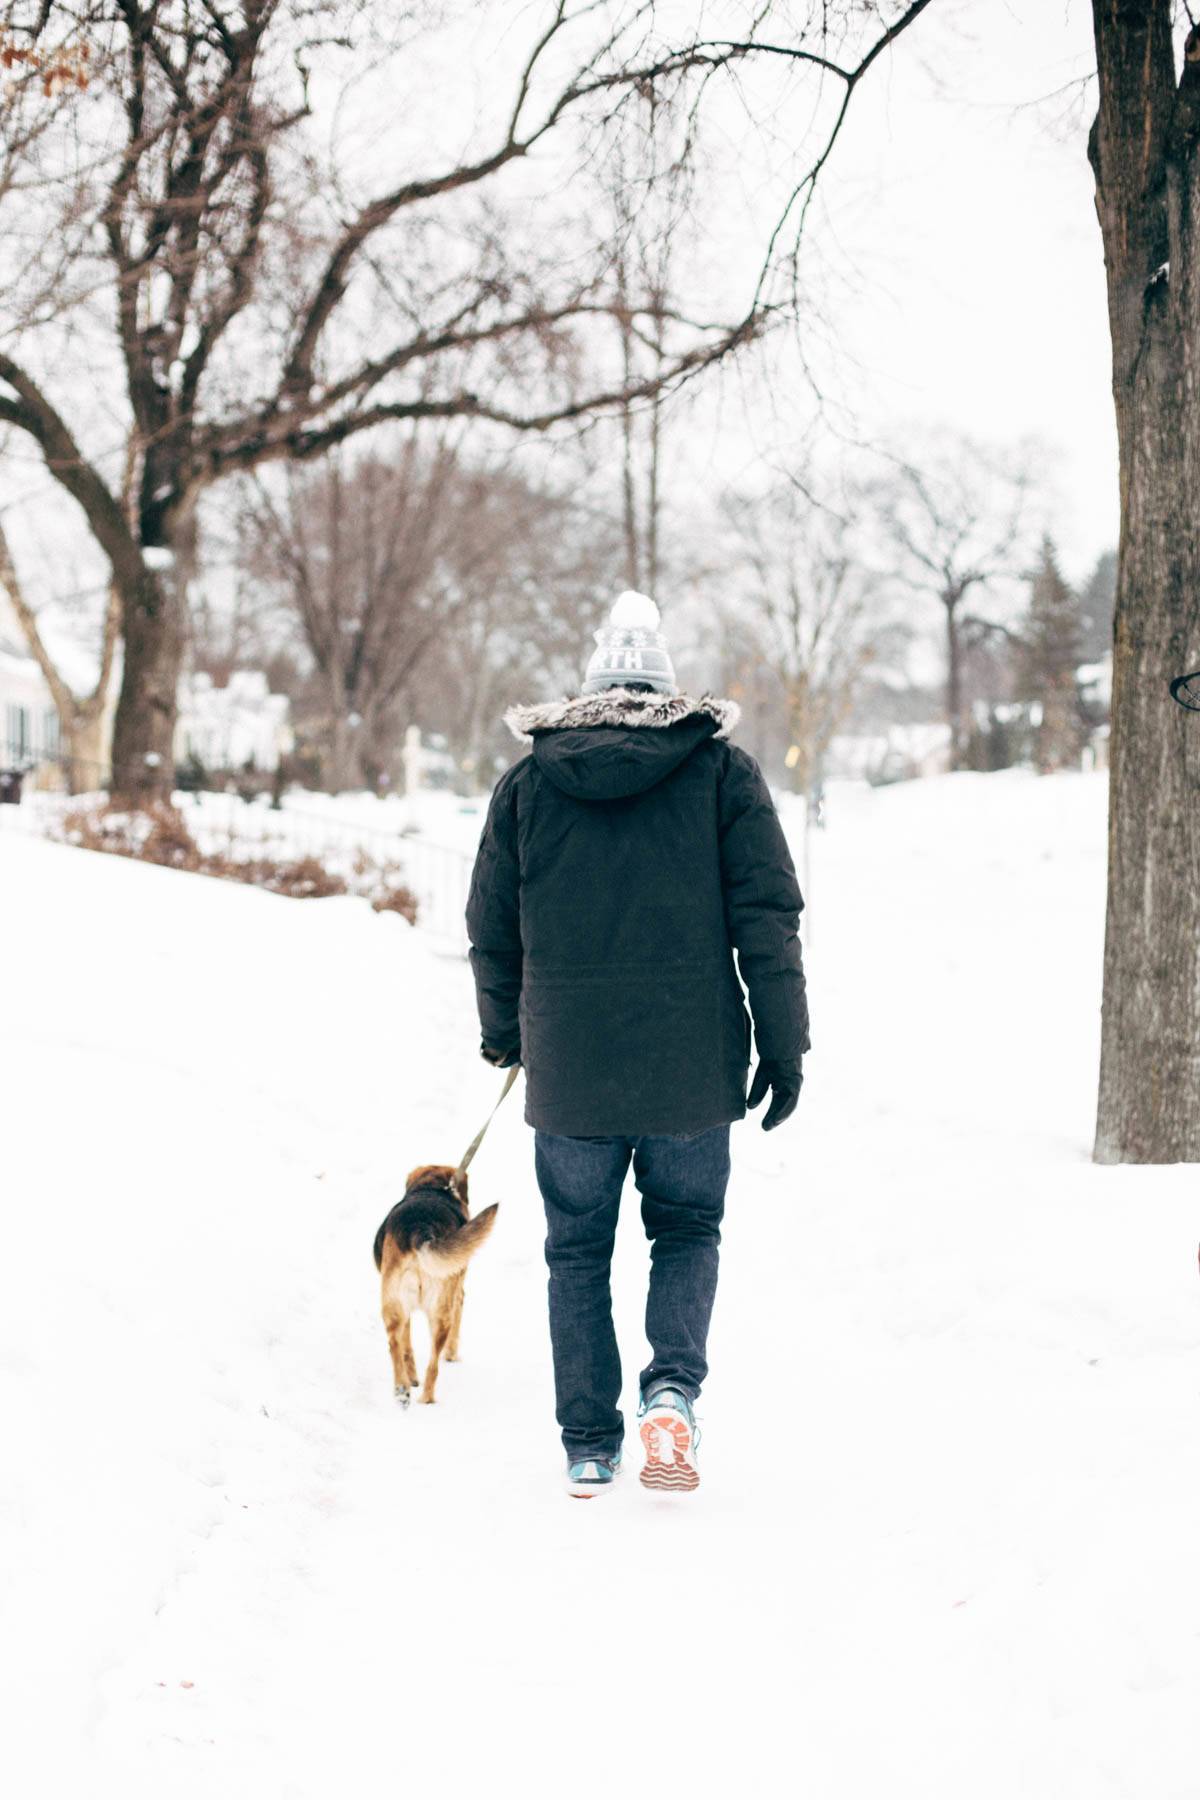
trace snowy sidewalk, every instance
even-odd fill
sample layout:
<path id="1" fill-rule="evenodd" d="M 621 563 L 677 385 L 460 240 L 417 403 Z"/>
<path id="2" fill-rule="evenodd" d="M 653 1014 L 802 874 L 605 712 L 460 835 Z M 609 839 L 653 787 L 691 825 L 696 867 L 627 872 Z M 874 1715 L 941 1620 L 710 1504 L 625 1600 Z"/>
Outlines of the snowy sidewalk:
<path id="1" fill-rule="evenodd" d="M 394 1410 L 371 1255 L 372 1234 L 412 1163 L 459 1154 L 500 1080 L 478 1061 L 468 970 L 360 901 L 302 902 L 2 835 L 0 900 L 10 954 L 0 985 L 0 1153 L 8 1240 L 0 1278 L 0 1374 L 10 1472 L 0 1495 L 10 1765 L 22 1795 L 79 1794 L 297 1800 L 435 1784 L 451 1797 L 512 1785 L 525 1796 L 736 1792 L 926 1800 L 1196 1800 L 1197 1218 L 1195 1170 L 1096 1170 L 1090 1163 L 1103 895 L 1103 782 L 1002 775 L 833 794 L 813 865 L 812 1060 L 797 1118 L 776 1135 L 738 1126 L 697 1497 L 652 1499 L 630 1473 L 606 1500 L 581 1507 L 563 1497 L 549 1373 L 539 1207 L 517 1087 L 472 1168 L 477 1203 L 501 1200 L 500 1224 L 469 1276 L 461 1365 L 444 1369 L 437 1407 Z M 630 1383 L 641 1361 L 645 1248 L 627 1205 L 613 1286 Z"/>

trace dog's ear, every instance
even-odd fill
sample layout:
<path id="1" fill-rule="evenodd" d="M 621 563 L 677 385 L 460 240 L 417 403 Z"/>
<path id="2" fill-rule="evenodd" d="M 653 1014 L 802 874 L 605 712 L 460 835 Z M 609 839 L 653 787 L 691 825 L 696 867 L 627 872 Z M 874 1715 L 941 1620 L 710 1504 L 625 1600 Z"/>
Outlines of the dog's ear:
<path id="1" fill-rule="evenodd" d="M 466 1205 L 468 1200 L 468 1176 L 466 1171 L 456 1169 L 451 1172 L 448 1184 L 452 1193 Z"/>

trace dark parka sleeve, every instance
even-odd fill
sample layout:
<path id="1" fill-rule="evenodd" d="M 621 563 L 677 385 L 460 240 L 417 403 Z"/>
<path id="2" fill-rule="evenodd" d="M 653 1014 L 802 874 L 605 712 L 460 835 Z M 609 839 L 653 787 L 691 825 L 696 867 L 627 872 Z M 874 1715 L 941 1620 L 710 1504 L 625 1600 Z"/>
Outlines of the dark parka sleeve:
<path id="1" fill-rule="evenodd" d="M 512 769 L 503 776 L 493 793 L 473 870 L 466 911 L 466 921 L 484 1049 L 500 1051 L 518 1048 L 520 1041 L 518 1005 L 522 981 L 522 946 L 520 930 L 520 881 L 516 842 L 515 791 Z"/>
<path id="2" fill-rule="evenodd" d="M 807 999 L 798 930 L 803 901 L 782 827 L 763 774 L 753 756 L 732 745 L 721 782 L 719 809 L 720 859 L 728 933 L 749 998 L 759 1059 L 795 1064 L 810 1047 Z"/>

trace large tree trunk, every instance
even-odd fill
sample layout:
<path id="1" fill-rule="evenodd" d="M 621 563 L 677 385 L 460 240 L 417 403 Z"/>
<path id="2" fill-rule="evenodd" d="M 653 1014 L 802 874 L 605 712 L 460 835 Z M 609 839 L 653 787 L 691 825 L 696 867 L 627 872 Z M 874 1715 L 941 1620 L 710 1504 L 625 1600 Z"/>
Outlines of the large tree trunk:
<path id="1" fill-rule="evenodd" d="M 1114 646 L 1108 889 L 1100 1082 L 1095 1157 L 1102 1163 L 1200 1161 L 1200 732 L 1168 695 L 1168 680 L 1188 667 L 1200 645 L 1200 547 L 1193 513 L 1200 475 L 1200 287 L 1197 264 L 1197 67 L 1190 59 L 1177 89 L 1169 0 L 1094 0 L 1101 105 L 1090 145 L 1106 261 L 1120 463 L 1121 520 Z"/>
<path id="2" fill-rule="evenodd" d="M 183 488 L 179 465 L 163 451 L 146 455 L 142 472 L 140 509 L 141 567 L 129 586 L 121 591 L 124 650 L 122 683 L 114 722 L 112 792 L 126 801 L 170 799 L 174 786 L 174 742 L 180 681 L 189 634 L 188 594 L 196 568 L 198 539 L 194 500 L 163 505 L 156 490 Z"/>
<path id="3" fill-rule="evenodd" d="M 112 757 L 112 792 L 128 803 L 169 797 L 173 787 L 177 695 L 186 639 L 186 607 L 183 577 L 174 570 L 146 571 L 133 592 L 122 595 L 124 654 L 122 682 L 114 723 Z"/>

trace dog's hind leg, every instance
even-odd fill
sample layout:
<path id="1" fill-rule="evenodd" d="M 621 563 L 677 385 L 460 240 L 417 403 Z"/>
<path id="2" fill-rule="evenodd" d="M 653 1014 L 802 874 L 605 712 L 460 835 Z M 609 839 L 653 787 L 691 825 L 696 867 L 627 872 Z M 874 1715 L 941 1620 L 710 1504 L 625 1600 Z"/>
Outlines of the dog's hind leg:
<path id="1" fill-rule="evenodd" d="M 418 1373 L 411 1338 L 411 1316 L 406 1314 L 403 1319 L 401 1330 L 401 1347 L 403 1358 L 406 1385 L 414 1389 L 418 1383 Z"/>
<path id="2" fill-rule="evenodd" d="M 461 1274 L 454 1279 L 452 1296 L 449 1309 L 450 1317 L 450 1326 L 446 1352 L 447 1361 L 457 1361 L 459 1357 L 459 1341 L 464 1298 L 465 1274 Z"/>
<path id="3" fill-rule="evenodd" d="M 391 1237 L 386 1237 L 382 1246 L 381 1262 L 381 1310 L 392 1362 L 395 1397 L 407 1408 L 412 1390 L 417 1384 L 417 1372 L 411 1344 L 411 1307 L 420 1287 L 415 1274 L 409 1266 L 409 1260 Z"/>
<path id="4" fill-rule="evenodd" d="M 412 1354 L 409 1316 L 393 1301 L 384 1301 L 383 1315 L 393 1370 L 395 1398 L 405 1407 L 409 1404 L 411 1388 L 416 1385 L 415 1361 Z"/>
<path id="5" fill-rule="evenodd" d="M 449 1297 L 444 1295 L 430 1324 L 432 1340 L 430 1358 L 426 1368 L 420 1399 L 423 1404 L 434 1404 L 440 1359 L 448 1342 L 451 1326 Z"/>

